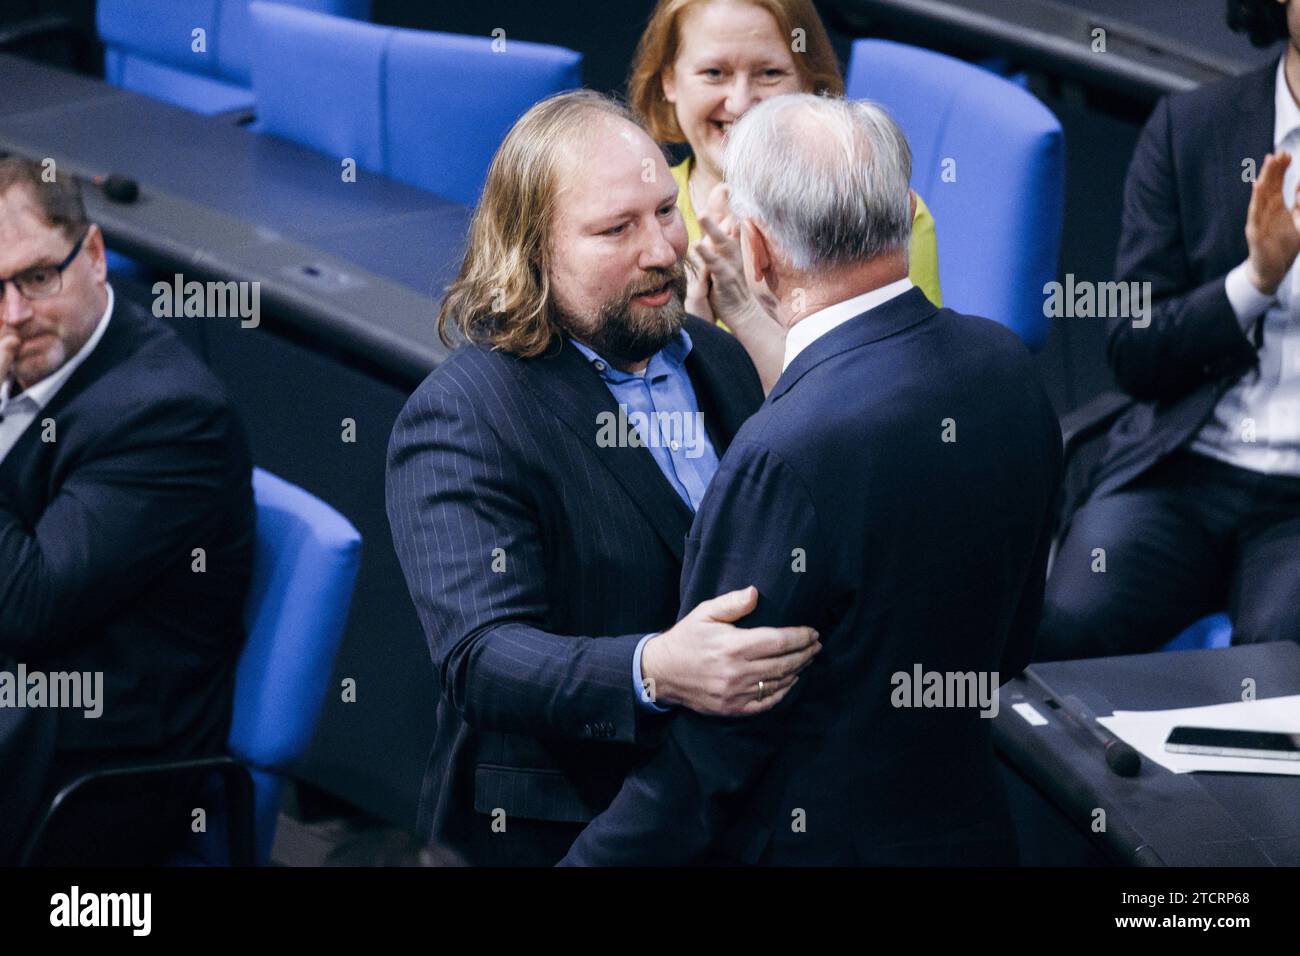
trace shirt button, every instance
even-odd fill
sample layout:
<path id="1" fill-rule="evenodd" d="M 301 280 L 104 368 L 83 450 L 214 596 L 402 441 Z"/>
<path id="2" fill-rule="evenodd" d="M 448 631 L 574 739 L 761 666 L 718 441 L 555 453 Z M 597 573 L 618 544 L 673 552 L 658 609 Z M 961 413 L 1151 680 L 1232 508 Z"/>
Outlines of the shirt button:
<path id="1" fill-rule="evenodd" d="M 605 363 L 597 359 L 593 364 L 597 371 L 602 372 L 606 369 Z"/>
<path id="2" fill-rule="evenodd" d="M 680 443 L 676 440 L 672 440 L 670 443 L 670 448 L 674 451 L 678 451 L 680 448 Z"/>

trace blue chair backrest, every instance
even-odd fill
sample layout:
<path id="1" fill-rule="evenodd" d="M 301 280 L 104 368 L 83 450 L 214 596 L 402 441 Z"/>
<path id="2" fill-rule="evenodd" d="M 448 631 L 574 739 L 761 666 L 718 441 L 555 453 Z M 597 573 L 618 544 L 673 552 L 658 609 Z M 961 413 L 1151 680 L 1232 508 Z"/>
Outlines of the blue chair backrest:
<path id="1" fill-rule="evenodd" d="M 845 83 L 849 97 L 870 99 L 886 107 L 908 138 L 913 154 L 913 188 L 924 198 L 935 218 L 942 290 L 945 304 L 957 311 L 981 315 L 1013 328 L 1031 349 L 1039 349 L 1047 339 L 1050 321 L 1044 316 L 1045 286 L 1057 277 L 1064 203 L 1064 145 L 1061 123 L 1039 100 L 1013 82 L 965 62 L 935 52 L 881 40 L 855 41 Z"/>
<path id="2" fill-rule="evenodd" d="M 248 8 L 250 0 L 98 0 L 96 14 L 98 35 L 105 45 L 105 75 L 109 83 L 205 114 L 248 109 L 255 105 L 251 84 L 252 49 Z M 294 6 L 363 20 L 369 16 L 371 0 L 279 0 Z M 202 44 L 197 41 L 195 31 L 202 30 Z"/>
<path id="3" fill-rule="evenodd" d="M 254 31 L 253 85 L 258 101 L 258 129 L 398 179 L 460 203 L 476 202 L 493 155 L 516 119 L 540 99 L 581 85 L 581 55 L 566 49 L 507 38 L 473 37 L 366 24 L 260 2 L 251 4 Z"/>
<path id="4" fill-rule="evenodd" d="M 245 610 L 247 640 L 238 665 L 229 750 L 251 769 L 254 775 L 258 860 L 266 862 L 279 808 L 281 775 L 307 752 L 321 714 L 346 620 L 360 559 L 361 536 L 347 519 L 313 495 L 261 469 L 254 469 L 253 486 L 257 511 L 256 551 L 251 586 Z"/>
<path id="5" fill-rule="evenodd" d="M 1221 612 L 1206 617 L 1191 625 L 1159 650 L 1170 651 L 1224 648 L 1231 645 L 1232 629 L 1231 621 L 1227 613 Z"/>

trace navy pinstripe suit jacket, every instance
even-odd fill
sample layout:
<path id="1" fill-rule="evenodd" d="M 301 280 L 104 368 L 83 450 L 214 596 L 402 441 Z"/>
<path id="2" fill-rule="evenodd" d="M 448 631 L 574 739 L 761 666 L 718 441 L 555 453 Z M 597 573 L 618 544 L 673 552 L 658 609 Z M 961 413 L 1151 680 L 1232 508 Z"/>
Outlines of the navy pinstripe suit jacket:
<path id="1" fill-rule="evenodd" d="M 639 638 L 677 621 L 683 543 L 693 516 L 645 448 L 597 446 L 598 416 L 618 404 L 583 356 L 567 341 L 544 357 L 527 361 L 472 345 L 460 348 L 421 384 L 401 412 L 389 443 L 386 505 L 397 551 L 426 635 L 441 686 L 435 739 L 421 797 L 420 832 L 475 863 L 556 863 L 583 824 L 608 805 L 626 774 L 662 735 L 665 722 L 638 709 L 632 684 L 631 659 Z M 686 326 L 694 345 L 686 364 L 709 435 L 720 456 L 745 419 L 762 403 L 761 385 L 749 358 L 728 333 L 690 317 Z"/>

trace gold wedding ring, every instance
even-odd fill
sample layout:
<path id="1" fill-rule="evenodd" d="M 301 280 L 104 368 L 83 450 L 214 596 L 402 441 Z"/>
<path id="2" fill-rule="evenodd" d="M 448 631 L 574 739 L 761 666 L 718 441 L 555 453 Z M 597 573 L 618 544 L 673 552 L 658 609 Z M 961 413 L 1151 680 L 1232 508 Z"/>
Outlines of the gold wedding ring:
<path id="1" fill-rule="evenodd" d="M 757 700 L 762 701 L 766 695 L 766 690 L 765 681 L 759 680 L 757 687 Z"/>

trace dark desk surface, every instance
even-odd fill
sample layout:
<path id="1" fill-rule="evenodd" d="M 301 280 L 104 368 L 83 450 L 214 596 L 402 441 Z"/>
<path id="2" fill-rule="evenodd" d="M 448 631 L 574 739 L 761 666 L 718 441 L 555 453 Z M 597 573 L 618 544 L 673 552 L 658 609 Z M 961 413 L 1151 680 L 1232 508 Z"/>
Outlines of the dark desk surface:
<path id="1" fill-rule="evenodd" d="M 259 281 L 268 316 L 295 325 L 301 333 L 357 355 L 412 385 L 446 356 L 432 329 L 440 294 L 458 268 L 470 211 L 466 207 L 360 169 L 355 182 L 343 182 L 341 161 L 213 117 L 207 117 L 12 56 L 0 55 L 0 86 L 7 91 L 0 112 L 0 148 L 35 158 L 53 157 L 61 168 L 86 177 L 118 172 L 140 182 L 142 199 L 133 205 L 114 204 L 90 187 L 86 204 L 113 247 L 162 268 L 183 270 L 188 277 Z"/>
<path id="2" fill-rule="evenodd" d="M 0 74 L 3 78 L 4 97 L 0 97 L 0 116 L 6 117 L 24 113 L 44 111 L 59 105 L 85 102 L 95 99 L 125 99 L 130 95 L 121 90 L 90 78 L 68 72 L 45 68 L 37 70 L 9 68 L 11 63 L 28 66 L 29 62 L 7 54 L 0 55 Z"/>
<path id="3" fill-rule="evenodd" d="M 1138 99 L 1154 100 L 1165 93 L 1190 89 L 1219 78 L 1243 73 L 1276 57 L 1280 49 L 1260 50 L 1227 28 L 1224 0 L 831 0 L 827 8 L 834 22 L 849 31 L 867 35 L 883 23 L 917 42 L 929 41 L 959 48 L 986 49 L 990 54 L 1010 57 L 1034 68 Z M 1093 29 L 1106 29 L 1106 52 L 1092 50 Z"/>
<path id="4" fill-rule="evenodd" d="M 1067 816 L 1081 832 L 1090 833 L 1097 807 L 1106 810 L 1106 833 L 1096 835 L 1113 859 L 1136 864 L 1197 865 L 1300 865 L 1300 776 L 1204 773 L 1175 774 L 1145 759 L 1139 776 L 1125 779 L 1107 770 L 1100 745 L 1063 721 L 1034 686 L 1022 676 L 1004 685 L 994 732 L 997 750 Z M 1163 653 L 1033 665 L 1032 669 L 1060 694 L 1075 694 L 1099 717 L 1117 710 L 1162 710 L 1242 700 L 1243 679 L 1254 680 L 1257 699 L 1300 694 L 1300 646 L 1288 641 L 1215 650 Z M 1049 723 L 1032 727 L 1012 706 L 1027 700 Z"/>
<path id="5" fill-rule="evenodd" d="M 1244 34 L 1234 33 L 1226 27 L 1225 0 L 1057 0 L 1102 23 L 1106 20 L 1130 24 L 1203 53 L 1246 65 L 1269 59 L 1276 55 L 1277 50 L 1263 51 L 1254 47 Z"/>

